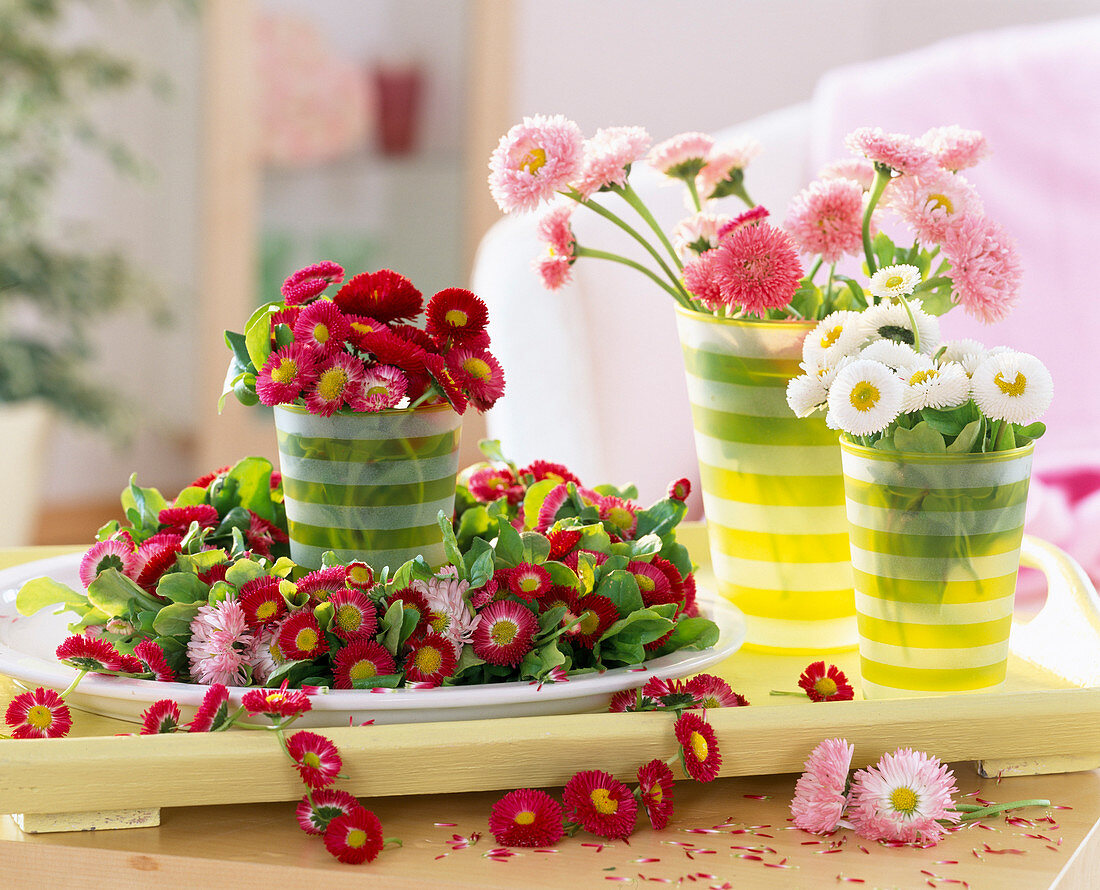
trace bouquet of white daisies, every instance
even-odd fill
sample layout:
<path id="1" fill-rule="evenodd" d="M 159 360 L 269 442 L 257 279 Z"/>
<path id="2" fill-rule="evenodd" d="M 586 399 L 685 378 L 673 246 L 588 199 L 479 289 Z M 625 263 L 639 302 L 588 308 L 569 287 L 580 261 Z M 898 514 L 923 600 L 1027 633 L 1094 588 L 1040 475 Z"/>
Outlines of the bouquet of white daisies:
<path id="1" fill-rule="evenodd" d="M 862 312 L 837 311 L 822 320 L 804 340 L 802 374 L 789 381 L 786 401 L 800 418 L 825 409 L 827 425 L 846 434 L 852 441 L 886 451 L 933 453 L 974 453 L 1010 450 L 1028 444 L 1046 431 L 1039 419 L 1050 405 L 1054 389 L 1049 371 L 1036 357 L 1004 347 L 987 348 L 975 340 L 941 341 L 938 320 L 909 299 L 921 283 L 921 270 L 908 264 L 881 268 L 870 279 L 867 290 L 878 300 Z"/>

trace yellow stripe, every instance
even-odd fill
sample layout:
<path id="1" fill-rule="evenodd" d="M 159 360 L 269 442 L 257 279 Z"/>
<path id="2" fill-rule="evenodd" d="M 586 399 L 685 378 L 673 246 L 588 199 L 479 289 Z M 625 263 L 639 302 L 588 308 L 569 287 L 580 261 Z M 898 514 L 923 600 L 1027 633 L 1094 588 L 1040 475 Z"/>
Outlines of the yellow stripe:
<path id="1" fill-rule="evenodd" d="M 762 618 L 783 619 L 799 621 L 814 621 L 840 619 L 852 616 L 854 611 L 852 590 L 829 590 L 806 592 L 790 592 L 748 587 L 718 580 L 719 593 L 749 616 Z"/>
<path id="2" fill-rule="evenodd" d="M 998 685 L 1004 681 L 1007 669 L 1007 660 L 994 665 L 963 670 L 947 669 L 914 669 L 883 664 L 861 657 L 861 675 L 863 679 L 876 684 L 902 690 L 953 692 L 985 688 Z"/>
<path id="3" fill-rule="evenodd" d="M 877 642 L 910 648 L 960 648 L 989 645 L 1005 641 L 1009 638 L 1012 620 L 1011 616 L 983 623 L 934 625 L 895 622 L 858 614 L 857 619 L 860 635 Z"/>
<path id="4" fill-rule="evenodd" d="M 938 580 L 933 584 L 923 581 L 883 578 L 854 569 L 855 588 L 861 592 L 878 599 L 902 603 L 941 604 L 963 604 L 1001 598 L 1012 594 L 1016 584 L 1016 572 L 997 577 L 977 581 L 963 580 L 952 581 Z"/>
<path id="5" fill-rule="evenodd" d="M 850 554 L 847 534 L 814 534 L 790 535 L 731 528 L 712 523 L 710 527 L 710 540 L 722 553 L 748 559 L 795 563 L 846 562 L 850 559 Z"/>
<path id="6" fill-rule="evenodd" d="M 838 506 L 844 504 L 844 487 L 842 476 L 801 476 L 769 475 L 745 473 L 700 463 L 701 486 L 706 493 L 729 500 L 765 505 L 810 507 L 817 506 Z M 776 461 L 781 461 L 781 456 L 777 455 Z"/>

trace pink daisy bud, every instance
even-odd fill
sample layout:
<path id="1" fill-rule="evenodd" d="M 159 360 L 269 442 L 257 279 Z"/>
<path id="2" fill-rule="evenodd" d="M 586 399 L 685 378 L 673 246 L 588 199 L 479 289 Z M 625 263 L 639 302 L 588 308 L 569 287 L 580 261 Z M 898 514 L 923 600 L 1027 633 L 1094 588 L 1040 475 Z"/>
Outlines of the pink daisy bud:
<path id="1" fill-rule="evenodd" d="M 743 194 L 744 169 L 760 153 L 761 147 L 755 140 L 747 139 L 737 144 L 718 146 L 710 154 L 706 164 L 699 172 L 696 182 L 698 193 L 703 200 L 718 199 L 724 197 Z"/>
<path id="2" fill-rule="evenodd" d="M 117 540 L 100 541 L 91 547 L 81 560 L 78 572 L 82 584 L 87 588 L 103 570 L 113 568 L 132 579 L 136 578 L 139 570 L 139 559 L 132 544 Z"/>
<path id="3" fill-rule="evenodd" d="M 948 171 L 955 172 L 975 166 L 990 153 L 985 137 L 980 131 L 964 129 L 956 125 L 929 129 L 920 139 L 921 144 L 927 147 L 934 155 L 939 166 Z"/>
<path id="4" fill-rule="evenodd" d="M 287 278 L 282 287 L 281 292 L 288 305 L 305 303 L 322 293 L 330 284 L 343 282 L 344 269 L 336 263 L 327 261 L 308 266 L 295 272 Z"/>
<path id="5" fill-rule="evenodd" d="M 669 177 L 687 181 L 693 180 L 706 164 L 714 147 L 713 139 L 704 133 L 696 132 L 687 132 L 673 137 L 660 143 L 652 148 L 647 158 L 647 162 L 650 166 Z"/>
<path id="6" fill-rule="evenodd" d="M 845 145 L 855 154 L 864 156 L 877 165 L 887 167 L 899 174 L 917 174 L 926 172 L 935 165 L 935 158 L 929 150 L 906 134 L 886 133 L 880 128 L 862 127 L 845 136 Z"/>
<path id="7" fill-rule="evenodd" d="M 670 484 L 666 495 L 671 499 L 682 501 L 686 501 L 690 494 L 692 486 L 690 481 L 687 477 L 683 477 Z"/>
<path id="8" fill-rule="evenodd" d="M 560 115 L 552 116 L 535 115 L 512 127 L 501 139 L 490 159 L 489 183 L 491 194 L 503 212 L 528 211 L 553 197 L 556 192 L 566 188 L 579 172 L 583 161 L 584 141 L 579 126 Z"/>

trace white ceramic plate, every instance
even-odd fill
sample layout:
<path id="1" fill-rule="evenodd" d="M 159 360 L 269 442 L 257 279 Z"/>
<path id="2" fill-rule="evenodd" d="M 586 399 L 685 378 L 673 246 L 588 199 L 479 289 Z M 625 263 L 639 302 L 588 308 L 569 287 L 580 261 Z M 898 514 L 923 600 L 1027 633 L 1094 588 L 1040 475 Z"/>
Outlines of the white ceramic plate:
<path id="1" fill-rule="evenodd" d="M 653 676 L 668 679 L 690 676 L 725 659 L 739 649 L 745 637 L 745 620 L 738 609 L 705 591 L 698 592 L 702 613 L 716 622 L 721 632 L 717 646 L 704 650 L 684 650 L 649 661 L 645 666 L 617 668 L 598 674 L 585 674 L 563 683 L 538 684 L 525 681 L 419 690 L 334 690 L 313 697 L 313 709 L 295 724 L 306 726 L 335 726 L 372 720 L 377 724 L 445 721 L 579 713 L 606 709 L 612 693 L 641 686 Z M 18 589 L 29 579 L 46 576 L 79 590 L 78 566 L 82 554 L 76 553 L 28 563 L 0 572 L 0 673 L 30 688 L 42 686 L 60 691 L 66 688 L 77 673 L 54 657 L 56 646 L 68 635 L 67 624 L 76 619 L 73 612 L 52 613 L 48 608 L 30 617 L 21 616 L 14 605 Z M 179 704 L 185 721 L 192 717 L 208 687 L 88 674 L 68 699 L 69 704 L 85 711 L 139 723 L 141 713 L 157 699 L 171 698 Z M 246 688 L 230 688 L 231 700 L 237 705 Z"/>

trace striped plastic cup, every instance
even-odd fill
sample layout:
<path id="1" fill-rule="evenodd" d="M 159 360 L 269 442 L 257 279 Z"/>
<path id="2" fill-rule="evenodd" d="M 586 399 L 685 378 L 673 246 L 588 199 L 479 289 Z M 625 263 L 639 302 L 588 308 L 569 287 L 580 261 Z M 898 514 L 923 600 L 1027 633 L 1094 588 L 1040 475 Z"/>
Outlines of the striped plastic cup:
<path id="1" fill-rule="evenodd" d="M 1033 445 L 1006 452 L 948 455 L 886 453 L 841 440 L 855 586 L 863 691 L 866 699 L 994 690 L 1004 682 Z"/>
<path id="2" fill-rule="evenodd" d="M 419 554 L 433 567 L 446 561 L 437 515 L 440 509 L 449 515 L 453 512 L 462 418 L 447 405 L 367 413 L 321 417 L 294 406 L 276 406 L 274 411 L 292 559 L 305 566 L 319 568 L 324 551 L 333 550 L 343 561 L 362 560 L 377 570 L 388 564 L 392 570 Z"/>
<path id="3" fill-rule="evenodd" d="M 836 432 L 828 429 L 821 417 L 796 418 L 785 401 L 787 380 L 801 372 L 802 341 L 813 324 L 724 319 L 676 308 L 693 421 L 712 562 L 719 592 L 743 611 L 747 624 L 746 646 L 760 650 L 815 652 L 855 648 L 857 637 L 839 449 Z"/>

